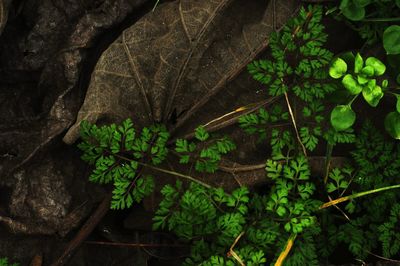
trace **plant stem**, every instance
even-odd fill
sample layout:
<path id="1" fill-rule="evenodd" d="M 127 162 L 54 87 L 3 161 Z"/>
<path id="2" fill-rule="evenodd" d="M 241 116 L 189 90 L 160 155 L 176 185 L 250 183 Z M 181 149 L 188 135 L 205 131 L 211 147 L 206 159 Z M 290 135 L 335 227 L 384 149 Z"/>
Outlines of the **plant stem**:
<path id="1" fill-rule="evenodd" d="M 326 157 L 324 173 L 324 184 L 326 184 L 327 183 L 330 167 L 332 155 L 334 145 L 330 143 L 328 143 L 327 146 Z"/>
<path id="2" fill-rule="evenodd" d="M 227 127 L 236 123 L 241 116 L 246 115 L 252 113 L 256 111 L 260 108 L 264 106 L 268 105 L 276 101 L 279 97 L 273 97 L 261 102 L 253 103 L 248 104 L 240 107 L 233 111 L 223 115 L 208 122 L 204 124 L 204 128 L 210 133 Z M 193 138 L 196 133 L 192 132 L 180 137 L 188 140 Z M 168 145 L 175 144 L 176 138 L 168 141 Z"/>
<path id="3" fill-rule="evenodd" d="M 348 104 L 350 107 L 354 101 L 360 94 L 360 93 L 356 95 L 355 95 L 352 99 Z"/>
<path id="4" fill-rule="evenodd" d="M 288 95 L 285 91 L 285 97 L 287 105 L 291 118 L 296 134 L 297 139 L 300 145 L 305 156 L 307 157 L 307 154 L 306 149 L 302 142 L 298 131 L 297 126 L 295 119 L 294 114 L 292 110 L 288 96 Z"/>
<path id="5" fill-rule="evenodd" d="M 353 199 L 371 194 L 376 193 L 387 190 L 400 188 L 400 184 L 397 185 L 389 186 L 376 189 L 358 193 L 336 199 L 325 203 L 319 207 L 319 209 L 323 209 L 337 204 L 343 202 Z"/>
<path id="6" fill-rule="evenodd" d="M 242 231 L 236 238 L 234 242 L 230 248 L 229 253 L 229 254 L 235 258 L 238 263 L 242 266 L 246 266 L 245 265 L 241 259 L 233 249 L 236 245 L 240 239 L 244 234 L 246 232 Z"/>
<path id="7" fill-rule="evenodd" d="M 154 11 L 158 5 L 160 0 L 157 0 L 152 10 L 153 13 Z"/>
<path id="8" fill-rule="evenodd" d="M 137 162 L 140 164 L 151 169 L 168 174 L 184 178 L 196 183 L 197 183 L 209 189 L 210 189 L 214 188 L 212 186 L 201 181 L 188 175 L 183 174 L 173 171 L 171 171 L 157 167 L 143 163 Z"/>
<path id="9" fill-rule="evenodd" d="M 160 172 L 172 175 L 181 177 L 187 179 L 205 187 L 209 189 L 213 188 L 213 186 L 207 184 L 193 177 L 183 174 L 177 172 L 171 171 L 155 166 L 149 164 L 136 161 L 137 163 L 141 165 Z M 122 155 L 116 154 L 114 154 L 114 156 L 129 162 L 133 160 L 129 158 Z"/>
<path id="10" fill-rule="evenodd" d="M 173 171 L 171 171 L 161 168 L 147 164 L 142 162 L 136 161 L 138 164 L 160 172 L 166 173 L 172 175 L 173 175 L 187 179 L 191 181 L 199 184 L 209 189 L 213 188 L 212 186 L 201 181 L 197 179 L 190 176 Z M 127 161 L 129 162 L 133 160 L 131 159 L 126 157 L 118 154 L 114 154 L 114 156 Z"/>

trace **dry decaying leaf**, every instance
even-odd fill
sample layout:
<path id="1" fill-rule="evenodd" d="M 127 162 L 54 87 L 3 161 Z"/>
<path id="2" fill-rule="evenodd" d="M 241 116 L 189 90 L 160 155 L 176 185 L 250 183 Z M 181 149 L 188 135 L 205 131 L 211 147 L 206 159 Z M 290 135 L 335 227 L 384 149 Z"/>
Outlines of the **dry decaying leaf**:
<path id="1" fill-rule="evenodd" d="M 86 180 L 79 180 L 82 172 L 79 165 L 80 161 L 66 148 L 57 137 L 74 121 L 74 112 L 78 109 L 80 100 L 78 91 L 84 62 L 88 64 L 88 51 L 97 44 L 98 37 L 106 30 L 121 23 L 128 15 L 134 15 L 147 0 L 108 0 L 94 1 L 88 0 L 54 1 L 50 0 L 36 1 L 16 1 L 10 6 L 10 0 L 0 0 L 0 26 L 5 22 L 3 14 L 9 8 L 12 19 L 8 21 L 9 26 L 0 38 L 0 97 L 1 101 L 0 130 L 0 192 L 7 200 L 0 202 L 0 208 L 6 208 L 8 213 L 0 215 L 0 224 L 4 224 L 14 232 L 29 234 L 66 234 L 82 220 L 89 211 L 89 207 L 81 208 L 76 212 L 71 211 L 77 205 L 89 196 L 85 191 Z M 24 31 L 18 26 L 23 20 L 32 27 Z M 4 237 L 0 242 L 7 241 Z M 9 191 L 9 195 L 2 190 Z"/>
<path id="2" fill-rule="evenodd" d="M 138 128 L 155 122 L 163 122 L 169 124 L 170 128 L 180 129 L 186 127 L 185 122 L 191 127 L 190 118 L 196 117 L 197 125 L 221 113 L 231 111 L 232 102 L 225 102 L 225 97 L 212 97 L 223 91 L 229 100 L 240 98 L 242 88 L 226 91 L 226 85 L 242 71 L 245 66 L 259 54 L 268 44 L 268 36 L 274 29 L 282 26 L 298 8 L 300 1 L 246 1 L 210 0 L 206 1 L 182 0 L 161 5 L 125 31 L 101 56 L 93 73 L 84 103 L 79 112 L 77 120 L 64 138 L 65 143 L 72 143 L 79 137 L 79 126 L 82 120 L 93 122 L 116 122 L 131 117 Z M 216 98 L 218 102 L 213 105 L 213 112 L 209 112 L 203 117 L 196 116 L 196 112 Z M 171 124 L 172 113 L 181 114 L 176 124 Z"/>
<path id="3" fill-rule="evenodd" d="M 0 36 L 4 28 L 7 21 L 8 13 L 8 7 L 10 3 L 10 0 L 0 0 Z"/>

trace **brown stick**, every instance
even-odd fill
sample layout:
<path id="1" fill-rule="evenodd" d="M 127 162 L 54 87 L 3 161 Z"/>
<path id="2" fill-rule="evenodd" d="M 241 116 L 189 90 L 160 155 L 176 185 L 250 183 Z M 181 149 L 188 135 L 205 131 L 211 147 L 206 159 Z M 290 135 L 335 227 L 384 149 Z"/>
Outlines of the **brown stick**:
<path id="1" fill-rule="evenodd" d="M 110 207 L 110 203 L 112 198 L 112 194 L 110 191 L 103 200 L 95 211 L 86 222 L 77 234 L 68 244 L 62 255 L 50 266 L 60 266 L 65 265 L 75 252 L 76 250 L 88 236 L 95 228 L 100 221 L 105 215 L 108 211 Z"/>
<path id="2" fill-rule="evenodd" d="M 150 248 L 171 247 L 189 247 L 189 245 L 177 244 L 167 244 L 139 243 L 128 243 L 114 242 L 94 241 L 86 241 L 83 243 L 88 244 L 96 245 L 115 246 L 119 247 L 136 248 L 141 248 L 145 247 Z"/>
<path id="3" fill-rule="evenodd" d="M 239 117 L 245 115 L 252 113 L 256 111 L 260 108 L 267 105 L 271 104 L 281 97 L 272 97 L 261 102 L 253 103 L 238 108 L 234 111 L 214 119 L 203 126 L 209 133 L 225 128 L 234 124 L 238 121 Z M 187 139 L 187 140 L 191 139 L 195 136 L 195 132 L 191 132 L 179 138 Z M 175 144 L 176 138 L 169 140 L 168 145 Z"/>

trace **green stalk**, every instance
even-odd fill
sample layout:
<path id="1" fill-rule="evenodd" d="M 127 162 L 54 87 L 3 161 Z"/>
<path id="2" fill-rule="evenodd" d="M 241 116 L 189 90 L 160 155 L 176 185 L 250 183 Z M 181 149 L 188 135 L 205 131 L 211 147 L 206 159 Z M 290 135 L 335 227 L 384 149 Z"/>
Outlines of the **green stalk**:
<path id="1" fill-rule="evenodd" d="M 360 94 L 359 92 L 358 94 L 356 94 L 348 104 L 350 107 L 352 104 L 355 100 Z"/>
<path id="2" fill-rule="evenodd" d="M 158 5 L 160 0 L 157 0 L 152 10 L 153 13 L 154 11 Z"/>
<path id="3" fill-rule="evenodd" d="M 387 190 L 395 189 L 400 188 L 400 184 L 397 185 L 389 186 L 371 190 L 354 194 L 336 199 L 325 203 L 319 207 L 319 209 L 323 209 L 337 204 L 343 202 L 360 197 L 375 193 L 381 192 Z"/>
<path id="4" fill-rule="evenodd" d="M 397 17 L 393 18 L 378 18 L 364 19 L 360 21 L 362 22 L 398 22 L 400 21 L 400 17 Z"/>
<path id="5" fill-rule="evenodd" d="M 329 171 L 331 160 L 333 149 L 334 145 L 333 144 L 328 142 L 327 145 L 326 158 L 325 163 L 324 180 L 324 184 L 326 184 L 328 179 Z"/>
<path id="6" fill-rule="evenodd" d="M 136 161 L 138 164 L 151 169 L 168 174 L 184 178 L 196 183 L 197 183 L 209 189 L 210 189 L 214 188 L 212 186 L 201 181 L 197 179 L 190 176 L 173 171 L 171 171 L 161 168 L 144 163 L 137 161 Z M 126 157 L 118 154 L 114 154 L 114 156 L 124 160 L 130 162 L 133 160 L 131 159 Z"/>
<path id="7" fill-rule="evenodd" d="M 293 234 L 295 233 L 291 234 L 289 238 L 286 243 L 285 248 L 280 254 L 274 266 L 281 266 L 291 250 L 293 246 L 295 240 L 297 236 L 297 234 Z"/>
<path id="8" fill-rule="evenodd" d="M 209 189 L 212 189 L 213 187 L 197 179 L 190 176 L 173 171 L 171 171 L 157 167 L 143 163 L 139 162 L 137 163 L 139 164 L 154 170 L 168 174 L 173 175 L 187 179 L 191 181 L 199 184 Z"/>

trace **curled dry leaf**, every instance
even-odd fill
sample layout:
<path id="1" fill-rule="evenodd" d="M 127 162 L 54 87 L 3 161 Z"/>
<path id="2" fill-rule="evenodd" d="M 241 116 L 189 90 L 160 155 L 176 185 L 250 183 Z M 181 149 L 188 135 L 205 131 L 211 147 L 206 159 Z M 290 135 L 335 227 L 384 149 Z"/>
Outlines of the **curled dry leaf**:
<path id="1" fill-rule="evenodd" d="M 71 144 L 79 137 L 79 125 L 84 120 L 91 122 L 117 122 L 128 117 L 132 118 L 138 128 L 156 122 L 166 123 L 172 131 L 180 129 L 193 126 L 189 119 L 196 117 L 197 125 L 212 117 L 202 117 L 198 112 L 219 93 L 227 88 L 227 84 L 231 81 L 261 52 L 267 47 L 269 34 L 275 29 L 279 29 L 297 9 L 300 3 L 294 0 L 286 1 L 245 1 L 211 0 L 204 1 L 190 0 L 183 0 L 164 4 L 157 7 L 155 11 L 148 14 L 124 32 L 101 56 L 93 73 L 84 103 L 78 114 L 77 120 L 64 137 L 65 142 Z M 231 111 L 232 106 L 219 98 L 212 109 L 227 112 Z M 227 95 L 240 95 L 240 87 L 236 91 L 228 90 Z M 176 113 L 178 118 L 172 119 Z M 217 113 L 211 114 L 217 118 Z"/>

